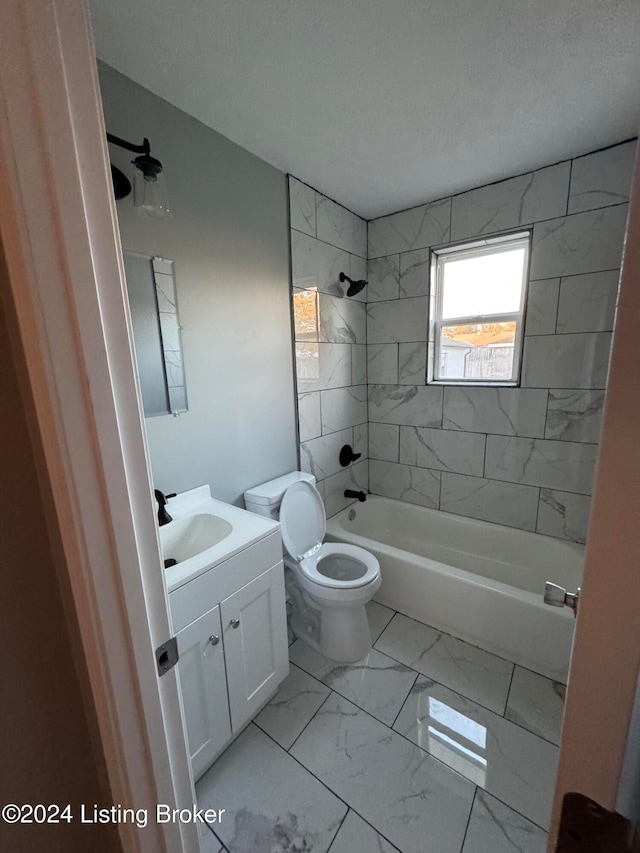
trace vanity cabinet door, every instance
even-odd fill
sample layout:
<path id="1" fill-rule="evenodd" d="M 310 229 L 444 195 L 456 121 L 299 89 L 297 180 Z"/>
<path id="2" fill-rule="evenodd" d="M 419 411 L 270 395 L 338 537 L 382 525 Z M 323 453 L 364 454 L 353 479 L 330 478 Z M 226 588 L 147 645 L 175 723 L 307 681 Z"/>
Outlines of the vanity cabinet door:
<path id="1" fill-rule="evenodd" d="M 283 563 L 279 563 L 223 601 L 220 606 L 223 629 L 232 728 L 235 733 L 245 725 L 271 696 L 289 672 Z"/>
<path id="2" fill-rule="evenodd" d="M 179 656 L 178 667 L 184 708 L 189 750 L 195 780 L 209 767 L 219 752 L 229 740 L 231 735 L 223 645 L 220 616 L 220 607 L 216 606 L 176 634 Z"/>

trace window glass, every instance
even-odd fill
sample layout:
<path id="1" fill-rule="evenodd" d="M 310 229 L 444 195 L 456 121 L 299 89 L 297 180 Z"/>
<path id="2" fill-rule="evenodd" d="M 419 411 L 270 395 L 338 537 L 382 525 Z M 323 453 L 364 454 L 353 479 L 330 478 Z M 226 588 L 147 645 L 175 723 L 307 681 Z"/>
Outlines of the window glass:
<path id="1" fill-rule="evenodd" d="M 509 251 L 487 252 L 466 258 L 448 257 L 443 264 L 443 282 L 442 319 L 512 312 L 519 311 L 522 289 L 522 277 L 525 254 L 525 247 L 519 247 Z"/>
<path id="2" fill-rule="evenodd" d="M 440 379 L 470 380 L 474 381 L 483 378 L 496 381 L 510 381 L 512 376 L 516 330 L 516 322 L 511 321 L 503 323 L 481 323 L 469 325 L 445 325 L 441 326 L 440 351 Z"/>
<path id="3" fill-rule="evenodd" d="M 430 380 L 437 382 L 480 384 L 518 384 L 525 290 L 530 241 L 530 232 L 522 232 L 508 237 L 489 238 L 479 242 L 434 251 L 432 258 L 429 350 L 430 356 Z"/>

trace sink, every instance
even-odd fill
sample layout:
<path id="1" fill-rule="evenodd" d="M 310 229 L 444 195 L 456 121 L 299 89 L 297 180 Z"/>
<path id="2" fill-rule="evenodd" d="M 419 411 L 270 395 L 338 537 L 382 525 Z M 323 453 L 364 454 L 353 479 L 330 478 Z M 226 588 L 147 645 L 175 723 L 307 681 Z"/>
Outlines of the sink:
<path id="1" fill-rule="evenodd" d="M 165 562 L 165 576 L 168 593 L 173 591 L 220 564 L 267 536 L 278 534 L 279 524 L 271 519 L 259 516 L 233 505 L 212 498 L 209 486 L 204 485 L 181 493 L 168 499 L 167 509 L 173 520 L 159 528 L 162 556 Z"/>
<path id="2" fill-rule="evenodd" d="M 164 560 L 175 560 L 178 564 L 189 559 L 211 548 L 226 539 L 233 532 L 233 525 L 224 519 L 209 513 L 195 515 L 179 520 L 175 520 L 160 528 L 160 538 Z"/>

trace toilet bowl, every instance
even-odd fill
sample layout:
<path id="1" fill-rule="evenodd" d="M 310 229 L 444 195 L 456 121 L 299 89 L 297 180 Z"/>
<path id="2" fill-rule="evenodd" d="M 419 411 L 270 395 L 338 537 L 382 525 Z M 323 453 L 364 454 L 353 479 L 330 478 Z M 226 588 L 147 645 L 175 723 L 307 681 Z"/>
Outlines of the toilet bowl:
<path id="1" fill-rule="evenodd" d="M 269 483 L 245 493 L 246 508 L 275 518 L 274 505 L 278 505 L 284 549 L 285 584 L 292 603 L 291 626 L 295 635 L 328 658 L 338 662 L 355 662 L 371 650 L 371 637 L 365 606 L 379 588 L 381 581 L 379 564 L 375 556 L 364 549 L 344 543 L 323 543 L 326 527 L 326 516 L 322 500 L 309 475 L 290 475 L 291 479 L 281 478 L 282 492 L 273 489 L 268 503 L 257 503 L 255 492 L 267 488 L 261 495 L 269 494 Z"/>

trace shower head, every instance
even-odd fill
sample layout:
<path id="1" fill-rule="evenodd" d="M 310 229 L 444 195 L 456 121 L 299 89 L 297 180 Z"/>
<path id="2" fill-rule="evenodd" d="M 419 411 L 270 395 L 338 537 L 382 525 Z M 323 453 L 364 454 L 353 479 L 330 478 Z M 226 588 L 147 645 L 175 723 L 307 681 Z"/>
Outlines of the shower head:
<path id="1" fill-rule="evenodd" d="M 342 271 L 339 276 L 340 282 L 349 281 L 349 286 L 346 292 L 346 297 L 353 297 L 359 293 L 367 286 L 368 282 L 365 280 L 359 280 L 355 281 L 345 274 Z"/>

